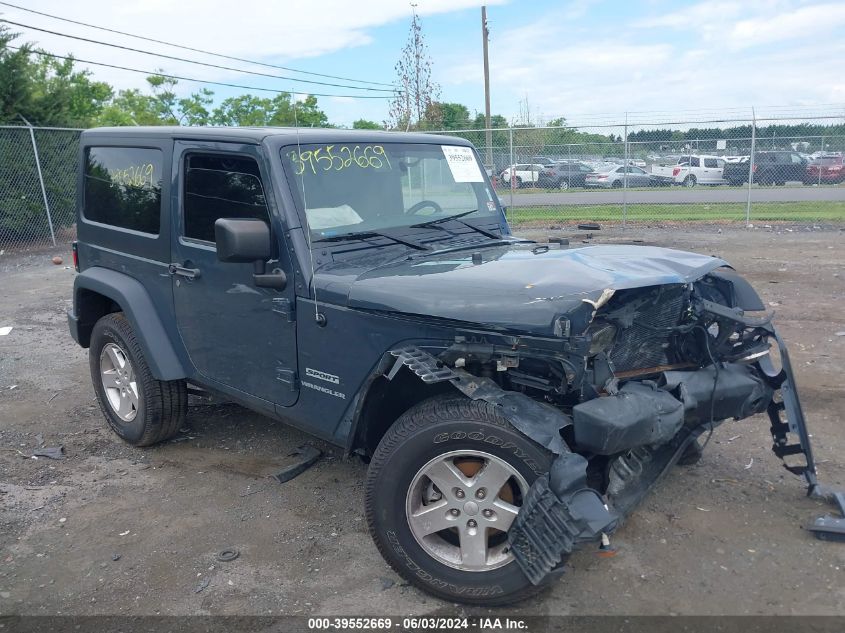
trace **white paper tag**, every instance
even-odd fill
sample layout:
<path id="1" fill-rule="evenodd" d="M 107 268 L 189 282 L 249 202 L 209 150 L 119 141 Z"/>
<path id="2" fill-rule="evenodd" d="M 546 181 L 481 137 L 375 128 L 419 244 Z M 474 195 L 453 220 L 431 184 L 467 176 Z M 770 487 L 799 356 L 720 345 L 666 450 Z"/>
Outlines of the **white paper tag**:
<path id="1" fill-rule="evenodd" d="M 363 222 L 361 216 L 356 213 L 353 208 L 345 204 L 337 207 L 313 208 L 307 208 L 306 213 L 309 226 L 312 230 L 319 230 L 328 229 L 340 226 L 354 225 Z"/>
<path id="2" fill-rule="evenodd" d="M 441 147 L 450 169 L 455 182 L 483 182 L 483 176 L 475 156 L 471 148 L 462 146 L 455 146 L 443 145 Z"/>

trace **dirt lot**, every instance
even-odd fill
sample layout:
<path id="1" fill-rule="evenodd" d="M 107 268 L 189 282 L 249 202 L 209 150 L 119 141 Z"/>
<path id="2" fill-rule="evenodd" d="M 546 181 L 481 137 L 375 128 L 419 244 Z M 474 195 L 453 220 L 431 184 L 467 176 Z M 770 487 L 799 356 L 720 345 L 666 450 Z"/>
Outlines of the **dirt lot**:
<path id="1" fill-rule="evenodd" d="M 366 466 L 299 432 L 230 404 L 192 403 L 188 427 L 177 440 L 151 449 L 135 449 L 120 442 L 107 428 L 93 399 L 86 353 L 70 340 L 65 322 L 74 270 L 50 263 L 51 252 L 0 257 L 0 326 L 14 326 L 9 336 L 0 336 L 0 614 L 432 614 L 461 610 L 409 587 L 384 564 L 367 534 L 362 508 L 362 487 Z M 785 471 L 771 452 L 766 420 L 762 416 L 718 428 L 699 465 L 675 468 L 613 538 L 621 552 L 613 559 L 598 558 L 592 550 L 576 554 L 564 579 L 540 597 L 496 614 L 845 614 L 845 545 L 814 540 L 802 527 L 828 508 L 805 497 L 801 480 Z M 595 241 L 636 240 L 724 256 L 749 278 L 777 314 L 777 321 L 791 348 L 824 482 L 845 486 L 845 435 L 841 381 L 845 365 L 845 323 L 845 232 L 811 227 L 669 229 L 663 228 L 598 233 Z M 294 481 L 281 485 L 265 476 L 296 459 L 288 454 L 306 441 L 324 449 L 327 457 Z M 39 445 L 65 447 L 65 460 L 26 458 Z M 218 562 L 216 553 L 232 546 L 241 552 L 236 561 Z"/>

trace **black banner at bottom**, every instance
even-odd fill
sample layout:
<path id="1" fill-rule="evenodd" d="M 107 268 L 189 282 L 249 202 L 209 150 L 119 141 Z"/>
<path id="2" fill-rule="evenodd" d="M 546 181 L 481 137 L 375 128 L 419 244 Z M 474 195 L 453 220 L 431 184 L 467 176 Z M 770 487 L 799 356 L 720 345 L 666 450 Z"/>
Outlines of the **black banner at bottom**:
<path id="1" fill-rule="evenodd" d="M 497 615 L 495 610 L 486 615 L 378 616 L 60 616 L 0 616 L 0 633 L 283 633 L 306 633 L 358 631 L 366 633 L 416 633 L 420 632 L 513 633 L 693 633 L 702 632 L 737 633 L 845 633 L 845 616 L 530 616 Z"/>

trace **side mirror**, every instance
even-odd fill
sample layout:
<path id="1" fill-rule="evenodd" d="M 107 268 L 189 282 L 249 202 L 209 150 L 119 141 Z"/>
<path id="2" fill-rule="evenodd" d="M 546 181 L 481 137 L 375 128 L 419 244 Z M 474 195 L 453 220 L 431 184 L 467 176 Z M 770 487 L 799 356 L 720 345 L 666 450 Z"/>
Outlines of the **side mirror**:
<path id="1" fill-rule="evenodd" d="M 257 219 L 242 219 L 220 218 L 215 221 L 215 236 L 218 259 L 223 262 L 236 263 L 249 263 L 268 260 L 272 255 L 272 251 L 269 226 L 264 221 Z"/>
<path id="2" fill-rule="evenodd" d="M 266 273 L 266 262 L 273 256 L 269 225 L 261 219 L 242 219 L 220 218 L 215 221 L 215 236 L 218 259 L 223 262 L 232 263 L 254 263 L 253 281 L 256 286 L 282 290 L 286 287 L 286 274 L 280 269 L 274 269 L 270 273 Z"/>

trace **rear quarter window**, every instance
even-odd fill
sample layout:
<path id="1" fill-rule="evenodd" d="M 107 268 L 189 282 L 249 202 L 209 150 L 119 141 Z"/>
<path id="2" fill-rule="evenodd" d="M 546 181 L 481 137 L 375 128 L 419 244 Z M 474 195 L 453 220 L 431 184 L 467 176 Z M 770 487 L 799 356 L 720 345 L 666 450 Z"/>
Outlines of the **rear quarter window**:
<path id="1" fill-rule="evenodd" d="M 161 150 L 148 148 L 120 147 L 88 147 L 85 153 L 83 213 L 86 220 L 155 235 L 159 232 L 160 221 L 163 156 Z"/>

